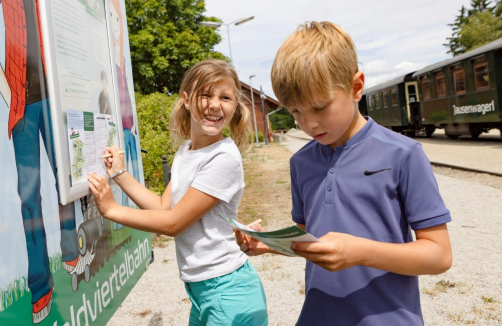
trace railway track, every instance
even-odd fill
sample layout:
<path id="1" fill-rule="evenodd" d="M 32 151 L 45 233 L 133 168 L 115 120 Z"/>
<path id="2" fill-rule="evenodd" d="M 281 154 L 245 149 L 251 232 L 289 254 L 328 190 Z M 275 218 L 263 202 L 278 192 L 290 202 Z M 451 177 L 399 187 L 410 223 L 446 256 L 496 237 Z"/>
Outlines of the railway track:
<path id="1" fill-rule="evenodd" d="M 431 161 L 430 162 L 432 166 L 441 167 L 452 168 L 450 169 L 464 171 L 468 172 L 486 174 L 501 177 L 502 177 L 502 173 L 500 173 L 489 171 L 476 169 L 454 165 L 443 163 Z"/>
<path id="2" fill-rule="evenodd" d="M 498 173 L 496 172 L 484 170 L 465 167 L 462 166 L 443 163 L 432 161 L 430 161 L 431 165 L 435 167 L 440 167 L 449 168 L 453 170 L 469 172 L 495 176 L 500 177 L 502 177 L 502 173 Z M 289 137 L 307 142 L 312 139 L 307 136 L 303 136 L 303 131 L 302 133 L 298 135 L 292 134 L 288 134 L 287 137 Z"/>

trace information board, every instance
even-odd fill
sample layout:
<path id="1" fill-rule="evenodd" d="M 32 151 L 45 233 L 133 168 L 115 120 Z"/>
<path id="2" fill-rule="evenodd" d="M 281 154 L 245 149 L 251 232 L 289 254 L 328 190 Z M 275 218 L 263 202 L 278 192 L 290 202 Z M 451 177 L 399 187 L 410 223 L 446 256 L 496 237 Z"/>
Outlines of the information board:
<path id="1" fill-rule="evenodd" d="M 0 325 L 62 326 L 67 325 L 105 325 L 142 275 L 151 257 L 150 234 L 120 225 L 100 216 L 93 194 L 88 194 L 86 174 L 92 171 L 105 174 L 100 156 L 104 147 L 117 143 L 124 151 L 127 168 L 138 182 L 144 184 L 136 117 L 124 0 L 0 0 L 0 178 L 3 182 L 0 186 Z M 109 182 L 117 204 L 137 208 L 114 182 Z"/>
<path id="2" fill-rule="evenodd" d="M 46 66 L 52 73 L 47 76 L 49 96 L 51 100 L 52 121 L 55 135 L 54 142 L 56 149 L 56 161 L 58 168 L 58 177 L 60 202 L 64 205 L 88 194 L 89 192 L 87 174 L 91 172 L 106 175 L 101 156 L 106 146 L 116 145 L 124 149 L 121 112 L 117 108 L 116 81 L 113 45 L 109 26 L 108 2 L 81 0 L 51 0 L 41 2 L 40 7 L 42 31 Z"/>

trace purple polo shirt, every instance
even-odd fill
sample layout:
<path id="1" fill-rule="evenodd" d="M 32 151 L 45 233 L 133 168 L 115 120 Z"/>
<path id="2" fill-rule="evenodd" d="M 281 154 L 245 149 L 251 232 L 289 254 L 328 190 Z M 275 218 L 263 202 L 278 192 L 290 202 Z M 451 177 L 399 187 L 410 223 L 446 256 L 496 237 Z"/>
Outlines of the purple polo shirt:
<path id="1" fill-rule="evenodd" d="M 341 232 L 382 242 L 405 243 L 413 241 L 411 229 L 416 230 L 433 227 L 451 221 L 449 210 L 445 207 L 429 162 L 420 144 L 414 140 L 379 126 L 369 117 L 365 126 L 344 145 L 334 149 L 312 140 L 293 156 L 290 161 L 293 205 L 292 216 L 295 223 L 306 224 L 306 231 L 320 238 L 329 232 Z M 306 298 L 297 325 L 423 325 L 418 284 L 418 277 L 401 275 L 382 270 L 359 266 L 336 272 L 330 272 L 307 261 L 305 278 L 306 288 Z"/>

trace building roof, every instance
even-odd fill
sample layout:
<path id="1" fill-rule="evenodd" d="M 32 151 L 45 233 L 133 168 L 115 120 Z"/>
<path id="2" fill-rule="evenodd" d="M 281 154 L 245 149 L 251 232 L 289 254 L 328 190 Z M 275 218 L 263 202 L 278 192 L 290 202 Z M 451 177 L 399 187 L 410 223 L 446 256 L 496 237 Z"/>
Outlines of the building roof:
<path id="1" fill-rule="evenodd" d="M 276 100 L 269 96 L 265 94 L 266 98 L 265 100 L 270 102 L 278 106 L 280 106 L 280 103 Z M 241 81 L 241 86 L 249 91 L 250 91 L 251 87 L 247 84 Z M 257 89 L 253 87 L 253 93 L 256 95 L 260 96 L 260 91 Z M 249 96 L 248 92 L 247 94 L 244 94 Z"/>
<path id="2" fill-rule="evenodd" d="M 385 82 L 372 87 L 364 90 L 363 94 L 365 95 L 371 93 L 378 91 L 382 89 L 396 85 L 404 82 L 408 76 L 410 76 L 413 72 L 409 73 L 401 76 Z"/>
<path id="3" fill-rule="evenodd" d="M 415 77 L 426 73 L 461 61 L 496 49 L 502 48 L 502 38 L 499 39 L 468 52 L 440 62 L 426 67 L 414 73 L 412 77 Z"/>

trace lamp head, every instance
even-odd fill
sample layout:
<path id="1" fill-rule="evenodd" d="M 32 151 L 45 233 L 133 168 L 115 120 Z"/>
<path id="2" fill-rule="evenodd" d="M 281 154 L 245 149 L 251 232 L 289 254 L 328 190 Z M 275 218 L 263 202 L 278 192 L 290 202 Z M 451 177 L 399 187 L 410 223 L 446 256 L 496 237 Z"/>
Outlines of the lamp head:
<path id="1" fill-rule="evenodd" d="M 199 22 L 198 25 L 205 27 L 215 28 L 219 28 L 222 24 L 223 23 L 213 22 Z"/>
<path id="2" fill-rule="evenodd" d="M 241 19 L 236 22 L 235 23 L 236 26 L 238 26 L 254 19 L 254 16 L 252 16 L 250 17 Z"/>

